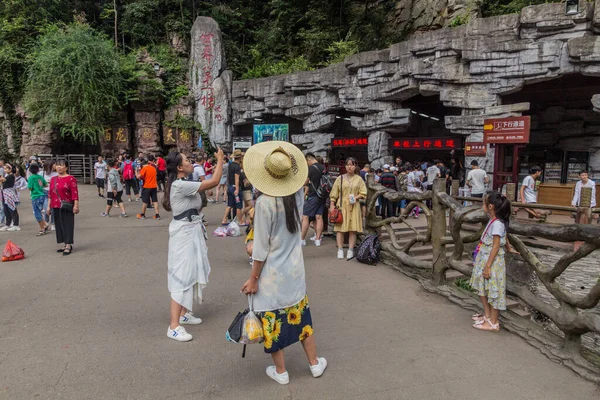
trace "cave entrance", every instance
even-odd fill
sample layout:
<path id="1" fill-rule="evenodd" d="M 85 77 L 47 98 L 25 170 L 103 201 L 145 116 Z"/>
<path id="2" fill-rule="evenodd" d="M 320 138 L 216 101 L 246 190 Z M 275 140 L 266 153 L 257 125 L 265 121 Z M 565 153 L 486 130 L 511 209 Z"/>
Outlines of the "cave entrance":
<path id="1" fill-rule="evenodd" d="M 445 116 L 454 115 L 461 115 L 461 109 L 444 106 L 440 99 L 439 95 L 426 96 L 418 95 L 402 102 L 402 108 L 410 110 L 410 124 L 396 129 L 386 130 L 391 136 L 390 148 L 395 162 L 398 157 L 402 158 L 402 163 L 421 164 L 428 162 L 432 162 L 436 159 L 443 161 L 445 165 L 449 167 L 452 156 L 463 160 L 464 136 L 454 134 L 445 127 Z"/>

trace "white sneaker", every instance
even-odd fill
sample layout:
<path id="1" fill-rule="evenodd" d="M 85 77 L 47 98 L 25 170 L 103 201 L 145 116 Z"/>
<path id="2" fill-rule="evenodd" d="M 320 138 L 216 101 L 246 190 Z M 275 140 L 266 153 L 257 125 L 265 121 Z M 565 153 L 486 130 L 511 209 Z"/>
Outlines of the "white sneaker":
<path id="1" fill-rule="evenodd" d="M 6 225 L 5 225 L 1 227 L 0 226 L 0 231 L 7 231 L 10 227 Z"/>
<path id="2" fill-rule="evenodd" d="M 337 253 L 337 257 L 338 259 L 342 259 L 344 258 L 344 254 L 343 249 L 338 249 Z"/>
<path id="3" fill-rule="evenodd" d="M 180 324 L 197 325 L 202 323 L 202 319 L 195 317 L 192 313 L 188 311 L 184 316 L 181 316 L 179 320 Z"/>
<path id="4" fill-rule="evenodd" d="M 101 217 L 110 217 L 110 215 L 104 212 L 102 214 L 101 212 Z"/>
<path id="5" fill-rule="evenodd" d="M 305 240 L 301 240 L 301 246 L 304 247 L 307 245 Z"/>
<path id="6" fill-rule="evenodd" d="M 287 371 L 282 374 L 278 374 L 276 371 L 276 367 L 274 366 L 270 366 L 266 368 L 266 373 L 271 379 L 275 380 L 278 384 L 285 385 L 289 383 L 289 375 Z"/>
<path id="7" fill-rule="evenodd" d="M 323 375 L 324 372 L 327 367 L 327 362 L 325 358 L 319 357 L 316 359 L 318 360 L 318 364 L 309 366 L 312 373 L 313 377 L 317 378 Z"/>
<path id="8" fill-rule="evenodd" d="M 19 226 L 11 226 L 11 227 L 7 229 L 7 231 L 11 231 L 11 232 L 15 231 L 19 231 L 21 230 Z"/>
<path id="9" fill-rule="evenodd" d="M 346 258 L 349 260 L 350 259 L 354 257 L 354 253 L 353 250 L 348 250 Z"/>
<path id="10" fill-rule="evenodd" d="M 52 225 L 51 225 L 50 229 L 51 231 L 55 231 L 56 229 L 54 224 Z"/>
<path id="11" fill-rule="evenodd" d="M 128 202 L 132 202 L 132 199 L 130 198 L 129 197 Z"/>
<path id="12" fill-rule="evenodd" d="M 191 334 L 187 333 L 184 327 L 180 326 L 178 326 L 178 327 L 174 329 L 168 328 L 167 336 L 172 339 L 173 339 L 177 341 L 184 342 L 191 341 L 193 337 L 192 336 Z"/>
<path id="13" fill-rule="evenodd" d="M 320 247 L 321 245 L 321 239 L 315 239 L 314 242 L 316 247 Z"/>
<path id="14" fill-rule="evenodd" d="M 317 239 L 316 235 L 312 236 L 310 239 L 311 241 L 315 241 Z"/>

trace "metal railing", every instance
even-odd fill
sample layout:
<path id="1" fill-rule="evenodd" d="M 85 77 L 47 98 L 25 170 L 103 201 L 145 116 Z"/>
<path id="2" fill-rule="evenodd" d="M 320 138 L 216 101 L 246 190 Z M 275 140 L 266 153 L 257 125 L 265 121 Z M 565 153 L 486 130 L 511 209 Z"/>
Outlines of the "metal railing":
<path id="1" fill-rule="evenodd" d="M 96 155 L 72 154 L 61 155 L 51 154 L 38 154 L 38 157 L 44 160 L 50 159 L 55 161 L 62 160 L 67 160 L 69 164 L 69 173 L 82 183 L 94 184 L 94 173 L 93 168 L 98 156 Z"/>

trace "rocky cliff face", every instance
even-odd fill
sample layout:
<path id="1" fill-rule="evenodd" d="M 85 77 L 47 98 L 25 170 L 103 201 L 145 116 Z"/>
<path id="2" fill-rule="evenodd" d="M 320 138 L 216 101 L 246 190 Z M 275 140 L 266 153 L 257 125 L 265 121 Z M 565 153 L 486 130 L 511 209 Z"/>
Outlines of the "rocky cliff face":
<path id="1" fill-rule="evenodd" d="M 392 155 L 387 143 L 387 134 L 407 129 L 412 122 L 411 108 L 407 101 L 418 94 L 425 96 L 438 95 L 441 105 L 460 110 L 460 114 L 444 114 L 445 128 L 453 134 L 478 143 L 483 137 L 483 123 L 486 118 L 515 117 L 524 113 L 532 115 L 533 143 L 562 149 L 591 151 L 591 169 L 600 177 L 600 145 L 588 137 L 598 138 L 599 120 L 592 108 L 600 109 L 597 93 L 588 93 L 579 99 L 577 104 L 567 104 L 563 120 L 546 123 L 545 116 L 559 117 L 553 108 L 531 108 L 531 101 L 536 106 L 536 99 L 525 97 L 512 101 L 507 96 L 521 91 L 527 85 L 556 79 L 573 74 L 586 77 L 600 76 L 600 0 L 593 2 L 580 1 L 578 14 L 566 15 L 563 3 L 537 5 L 524 8 L 521 13 L 483 19 L 473 18 L 462 26 L 417 33 L 402 42 L 383 50 L 361 53 L 348 57 L 344 62 L 319 70 L 267 78 L 233 82 L 233 121 L 235 125 L 251 124 L 256 119 L 265 116 L 282 116 L 303 121 L 304 134 L 292 135 L 293 142 L 315 151 L 326 152 L 329 147 L 326 139 L 333 133 L 330 129 L 340 111 L 352 113 L 351 126 L 369 137 L 369 161 L 378 166 Z M 477 160 L 488 172 L 493 170 L 494 148 Z M 587 139 L 588 147 L 582 144 Z"/>
<path id="2" fill-rule="evenodd" d="M 427 31 L 441 28 L 453 25 L 459 25 L 476 16 L 478 12 L 477 0 L 399 0 L 396 4 L 394 12 L 390 14 L 388 25 L 390 29 L 402 32 Z"/>

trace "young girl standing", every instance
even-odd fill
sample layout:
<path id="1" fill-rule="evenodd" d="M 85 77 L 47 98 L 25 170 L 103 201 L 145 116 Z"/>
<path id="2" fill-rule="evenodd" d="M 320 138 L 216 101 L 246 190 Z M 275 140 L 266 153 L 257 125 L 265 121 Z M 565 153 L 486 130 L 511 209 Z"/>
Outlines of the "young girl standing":
<path id="1" fill-rule="evenodd" d="M 477 253 L 470 283 L 480 297 L 484 310 L 484 314 L 478 314 L 473 316 L 474 323 L 473 327 L 480 330 L 489 331 L 499 331 L 500 327 L 498 321 L 499 311 L 506 309 L 506 277 L 505 250 L 512 251 L 507 238 L 507 230 L 511 213 L 511 206 L 509 200 L 497 192 L 492 192 L 484 196 L 483 203 L 483 210 L 491 217 L 481 238 L 479 249 Z"/>

